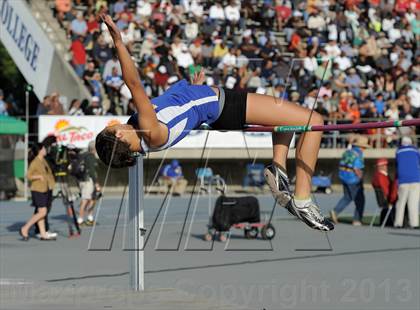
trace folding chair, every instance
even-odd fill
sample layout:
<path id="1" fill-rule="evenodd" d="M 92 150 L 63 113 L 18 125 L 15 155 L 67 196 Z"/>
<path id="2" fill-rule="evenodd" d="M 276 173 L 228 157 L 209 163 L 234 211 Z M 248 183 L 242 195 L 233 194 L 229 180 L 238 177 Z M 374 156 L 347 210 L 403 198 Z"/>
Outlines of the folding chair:
<path id="1" fill-rule="evenodd" d="M 376 218 L 380 213 L 383 208 L 387 208 L 388 209 L 382 224 L 381 225 L 381 229 L 383 229 L 384 228 L 393 208 L 388 208 L 388 202 L 384 195 L 383 190 L 379 187 L 374 187 L 375 194 L 377 202 L 379 207 L 377 211 L 375 213 L 371 221 L 370 226 L 371 228 Z"/>
<path id="2" fill-rule="evenodd" d="M 206 168 L 197 168 L 195 172 L 200 184 L 200 191 L 204 191 L 208 193 L 212 193 L 212 186 L 215 185 L 217 189 L 221 189 L 222 190 L 224 189 L 226 184 L 224 179 L 219 175 L 214 175 L 212 169 L 208 167 L 204 167 Z"/>

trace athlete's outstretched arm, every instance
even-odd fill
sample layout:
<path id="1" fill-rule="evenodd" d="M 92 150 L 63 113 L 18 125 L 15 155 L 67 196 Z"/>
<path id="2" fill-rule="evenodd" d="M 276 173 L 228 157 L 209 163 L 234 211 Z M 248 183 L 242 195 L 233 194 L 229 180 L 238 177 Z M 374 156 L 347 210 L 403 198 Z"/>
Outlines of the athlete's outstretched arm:
<path id="1" fill-rule="evenodd" d="M 132 94 L 133 98 L 138 114 L 139 129 L 141 130 L 141 135 L 149 146 L 154 147 L 160 146 L 166 142 L 167 136 L 167 130 L 166 126 L 159 122 L 158 122 L 155 111 L 142 85 L 135 65 L 127 49 L 124 44 L 119 30 L 109 15 L 102 14 L 101 17 L 102 21 L 106 24 L 112 37 L 122 69 L 123 79 Z"/>

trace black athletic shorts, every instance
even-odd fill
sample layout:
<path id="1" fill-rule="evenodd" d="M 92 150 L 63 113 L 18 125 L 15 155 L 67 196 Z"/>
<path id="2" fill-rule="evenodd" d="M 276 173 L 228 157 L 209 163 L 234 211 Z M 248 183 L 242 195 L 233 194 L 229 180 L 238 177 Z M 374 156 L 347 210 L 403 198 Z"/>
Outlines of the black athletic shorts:
<path id="1" fill-rule="evenodd" d="M 52 203 L 52 191 L 50 190 L 46 192 L 43 192 L 31 191 L 32 199 L 32 206 L 37 207 L 35 208 L 49 207 Z"/>
<path id="2" fill-rule="evenodd" d="M 223 88 L 219 88 L 219 101 L 221 106 L 223 106 L 222 111 L 220 115 L 216 121 L 210 125 L 212 129 L 221 130 L 239 130 L 243 129 L 246 123 L 246 116 L 247 98 L 248 92 L 234 91 L 229 89 Z"/>

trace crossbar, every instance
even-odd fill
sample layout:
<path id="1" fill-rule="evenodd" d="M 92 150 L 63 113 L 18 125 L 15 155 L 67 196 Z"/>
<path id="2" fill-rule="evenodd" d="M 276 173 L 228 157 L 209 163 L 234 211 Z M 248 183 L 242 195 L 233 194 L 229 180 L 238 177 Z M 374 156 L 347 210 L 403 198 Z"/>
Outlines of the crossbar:
<path id="1" fill-rule="evenodd" d="M 395 127 L 416 126 L 420 126 L 420 118 L 410 120 L 386 121 L 349 124 L 325 125 L 318 125 L 296 126 L 265 126 L 251 125 L 245 128 L 244 131 L 251 132 L 295 132 L 332 131 L 351 131 L 369 129 Z"/>
<path id="2" fill-rule="evenodd" d="M 145 234 L 144 225 L 144 200 L 143 177 L 143 156 L 136 157 L 136 164 L 129 168 L 129 217 L 128 228 L 129 234 L 128 238 L 129 244 L 129 264 L 130 268 L 129 272 L 130 276 L 130 288 L 135 291 L 140 291 L 144 290 L 144 232 Z"/>

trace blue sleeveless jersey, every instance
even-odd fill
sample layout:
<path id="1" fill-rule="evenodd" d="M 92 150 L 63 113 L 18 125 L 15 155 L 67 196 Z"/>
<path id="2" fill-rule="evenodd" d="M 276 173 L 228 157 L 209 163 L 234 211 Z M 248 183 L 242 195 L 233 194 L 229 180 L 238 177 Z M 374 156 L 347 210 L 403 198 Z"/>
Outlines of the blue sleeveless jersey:
<path id="1" fill-rule="evenodd" d="M 220 114 L 218 98 L 214 91 L 209 86 L 203 85 L 191 85 L 185 80 L 181 80 L 170 87 L 165 93 L 158 97 L 151 99 L 153 105 L 157 115 L 157 119 L 168 127 L 169 133 L 168 139 L 166 143 L 160 147 L 152 149 L 147 146 L 143 140 L 141 142 L 142 148 L 144 152 L 151 151 L 159 151 L 170 147 L 174 145 L 184 138 L 191 130 L 196 129 L 203 123 L 210 124 L 216 121 Z M 138 128 L 137 112 L 128 120 L 128 124 L 132 125 L 136 128 Z"/>

